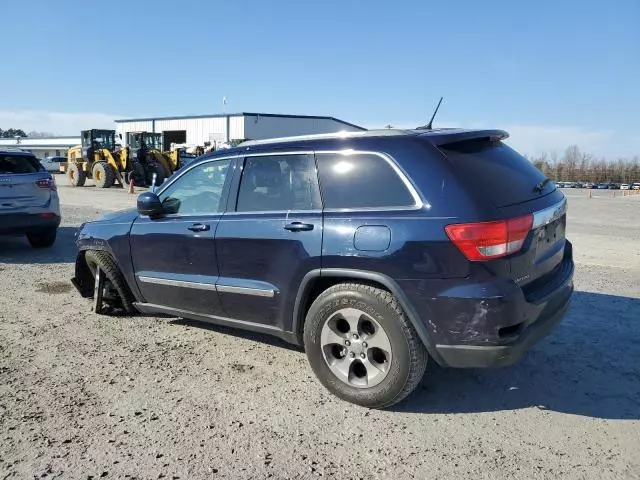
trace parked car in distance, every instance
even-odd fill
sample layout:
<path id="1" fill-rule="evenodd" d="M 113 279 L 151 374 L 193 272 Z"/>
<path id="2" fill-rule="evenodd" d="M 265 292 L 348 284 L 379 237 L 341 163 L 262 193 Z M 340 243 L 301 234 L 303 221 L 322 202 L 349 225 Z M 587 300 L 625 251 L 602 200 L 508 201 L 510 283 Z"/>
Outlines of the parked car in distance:
<path id="1" fill-rule="evenodd" d="M 56 156 L 52 157 L 48 157 L 39 161 L 44 166 L 45 170 L 51 173 L 60 173 L 60 164 L 66 162 L 67 162 L 67 158 L 62 156 Z"/>
<path id="2" fill-rule="evenodd" d="M 44 168 L 33 154 L 19 149 L 6 149 L 0 148 L 0 235 L 25 235 L 33 248 L 46 248 L 54 244 L 61 219 L 59 201 L 55 180 Z"/>
<path id="3" fill-rule="evenodd" d="M 640 183 L 633 183 L 631 188 L 633 189 L 631 190 L 640 190 Z"/>
<path id="4" fill-rule="evenodd" d="M 609 189 L 609 184 L 607 183 L 599 183 L 601 184 L 597 184 L 597 189 Z"/>
<path id="5" fill-rule="evenodd" d="M 610 183 L 609 185 L 609 189 L 613 189 L 617 190 L 620 189 L 620 184 L 616 183 Z"/>
<path id="6" fill-rule="evenodd" d="M 630 185 L 626 183 L 624 183 L 620 185 L 620 189 L 623 190 L 630 190 Z"/>
<path id="7" fill-rule="evenodd" d="M 115 213 L 80 226 L 73 283 L 83 297 L 93 298 L 96 313 L 116 311 L 166 314 L 271 334 L 304 347 L 311 367 L 322 384 L 339 398 L 371 408 L 387 407 L 403 399 L 417 386 L 430 359 L 445 367 L 478 368 L 512 364 L 557 324 L 566 312 L 572 295 L 574 267 L 571 244 L 565 237 L 567 200 L 559 189 L 524 157 L 502 142 L 508 135 L 501 130 L 419 129 L 357 132 L 244 142 L 242 146 L 201 156 L 158 188 L 140 195 L 137 210 Z M 509 169 L 508 183 L 501 173 Z"/>
<path id="8" fill-rule="evenodd" d="M 576 182 L 572 184 L 572 188 L 583 188 L 584 186 L 585 185 L 581 182 Z"/>
<path id="9" fill-rule="evenodd" d="M 594 184 L 590 182 L 586 182 L 585 184 L 584 182 L 583 188 L 587 189 L 591 189 L 595 188 L 595 186 Z"/>

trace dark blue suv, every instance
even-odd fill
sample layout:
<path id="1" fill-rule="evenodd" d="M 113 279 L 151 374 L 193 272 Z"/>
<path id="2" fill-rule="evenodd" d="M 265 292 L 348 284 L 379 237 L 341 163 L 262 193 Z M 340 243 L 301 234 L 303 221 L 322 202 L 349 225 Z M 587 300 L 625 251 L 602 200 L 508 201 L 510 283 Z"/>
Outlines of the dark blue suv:
<path id="1" fill-rule="evenodd" d="M 502 142 L 508 136 L 504 131 L 443 129 L 402 131 L 389 130 L 289 138 L 244 143 L 239 147 L 201 157 L 153 192 L 140 194 L 137 211 L 120 212 L 83 225 L 77 237 L 78 252 L 74 285 L 84 297 L 93 297 L 95 311 L 166 314 L 272 334 L 304 347 L 312 368 L 323 385 L 340 398 L 369 407 L 385 407 L 400 401 L 414 389 L 422 377 L 429 358 L 445 367 L 487 367 L 511 364 L 558 323 L 568 307 L 573 289 L 572 245 L 565 239 L 566 197 L 527 160 Z"/>

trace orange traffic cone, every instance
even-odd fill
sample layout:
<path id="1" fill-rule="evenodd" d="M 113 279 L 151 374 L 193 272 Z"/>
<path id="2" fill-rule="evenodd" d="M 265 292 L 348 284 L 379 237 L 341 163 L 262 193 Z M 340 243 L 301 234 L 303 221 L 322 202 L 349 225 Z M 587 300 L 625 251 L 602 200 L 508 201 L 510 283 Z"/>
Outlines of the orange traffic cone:
<path id="1" fill-rule="evenodd" d="M 590 188 L 589 193 L 589 194 L 588 198 L 592 198 L 592 192 Z"/>

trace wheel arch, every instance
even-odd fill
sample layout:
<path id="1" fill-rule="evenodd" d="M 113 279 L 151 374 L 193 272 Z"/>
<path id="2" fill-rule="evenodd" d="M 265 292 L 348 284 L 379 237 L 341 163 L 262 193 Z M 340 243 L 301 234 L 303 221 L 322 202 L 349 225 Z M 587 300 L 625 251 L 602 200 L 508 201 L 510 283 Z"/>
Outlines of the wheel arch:
<path id="1" fill-rule="evenodd" d="M 302 335 L 306 314 L 310 306 L 320 293 L 335 284 L 350 281 L 358 283 L 365 283 L 383 288 L 392 294 L 398 301 L 430 355 L 437 363 L 441 364 L 441 359 L 430 336 L 426 326 L 420 319 L 417 313 L 397 283 L 389 276 L 375 272 L 353 269 L 329 268 L 331 269 L 316 269 L 309 272 L 302 279 L 297 293 L 293 310 L 292 333 L 298 343 L 302 344 Z"/>
<path id="2" fill-rule="evenodd" d="M 83 298 L 89 298 L 93 296 L 94 278 L 86 260 L 85 256 L 88 251 L 104 251 L 113 257 L 113 254 L 110 249 L 103 246 L 95 245 L 88 245 L 77 250 L 75 263 L 74 274 L 72 281 Z"/>

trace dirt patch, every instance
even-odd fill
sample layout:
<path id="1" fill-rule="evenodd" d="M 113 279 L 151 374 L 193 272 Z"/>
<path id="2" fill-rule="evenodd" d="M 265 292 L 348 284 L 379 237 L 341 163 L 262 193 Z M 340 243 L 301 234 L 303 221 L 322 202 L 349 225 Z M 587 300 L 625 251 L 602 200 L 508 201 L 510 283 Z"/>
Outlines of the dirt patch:
<path id="1" fill-rule="evenodd" d="M 40 282 L 37 286 L 36 292 L 42 293 L 53 294 L 61 294 L 69 292 L 72 290 L 72 286 L 68 282 L 54 281 L 52 282 Z"/>
<path id="2" fill-rule="evenodd" d="M 231 364 L 231 369 L 236 372 L 241 373 L 246 373 L 254 369 L 254 365 L 248 365 L 236 363 L 232 363 L 234 364 Z"/>
<path id="3" fill-rule="evenodd" d="M 447 370 L 430 363 L 422 384 L 406 401 L 387 411 L 368 410 L 342 401 L 328 393 L 311 372 L 302 349 L 282 348 L 280 341 L 262 341 L 259 335 L 153 316 L 111 317 L 91 313 L 91 302 L 80 297 L 68 280 L 74 273 L 75 246 L 71 240 L 56 243 L 53 248 L 34 251 L 26 243 L 0 239 L 0 375 L 0 478 L 213 479 L 424 479 L 603 479 L 639 479 L 638 432 L 640 428 L 640 350 L 636 341 L 640 334 L 640 264 L 636 246 L 640 226 L 628 223 L 634 212 L 625 199 L 572 197 L 567 231 L 576 253 L 576 293 L 567 316 L 555 330 L 512 367 L 486 370 Z M 104 212 L 136 199 L 119 189 L 70 189 L 60 189 L 65 229 L 97 217 L 95 204 Z M 58 295 L 34 294 L 34 289 Z"/>

